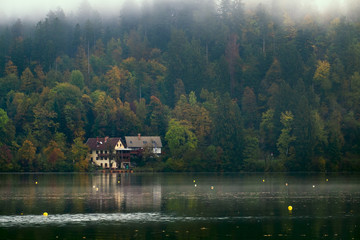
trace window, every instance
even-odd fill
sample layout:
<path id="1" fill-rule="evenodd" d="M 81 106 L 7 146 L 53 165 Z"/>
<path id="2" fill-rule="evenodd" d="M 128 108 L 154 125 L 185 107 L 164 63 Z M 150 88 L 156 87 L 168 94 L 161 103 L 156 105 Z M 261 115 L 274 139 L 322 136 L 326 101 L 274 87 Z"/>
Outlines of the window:
<path id="1" fill-rule="evenodd" d="M 105 154 L 107 154 L 107 150 L 105 150 Z"/>
<path id="2" fill-rule="evenodd" d="M 90 150 L 90 154 L 92 154 L 92 150 Z"/>
<path id="3" fill-rule="evenodd" d="M 98 154 L 98 150 L 96 150 L 96 154 Z"/>
<path id="4" fill-rule="evenodd" d="M 101 160 L 103 160 L 103 157 L 101 157 Z"/>
<path id="5" fill-rule="evenodd" d="M 96 157 L 96 161 L 97 160 L 100 158 Z"/>
<path id="6" fill-rule="evenodd" d="M 101 150 L 100 153 L 103 154 L 103 150 Z"/>
<path id="7" fill-rule="evenodd" d="M 132 144 L 132 141 L 129 142 Z"/>
<path id="8" fill-rule="evenodd" d="M 103 163 L 101 163 L 101 167 L 103 167 Z"/>
<path id="9" fill-rule="evenodd" d="M 143 141 L 143 144 L 147 144 L 147 141 Z"/>
<path id="10" fill-rule="evenodd" d="M 105 160 L 107 160 L 107 157 L 105 157 Z"/>
<path id="11" fill-rule="evenodd" d="M 107 168 L 107 163 L 105 163 L 105 168 Z"/>

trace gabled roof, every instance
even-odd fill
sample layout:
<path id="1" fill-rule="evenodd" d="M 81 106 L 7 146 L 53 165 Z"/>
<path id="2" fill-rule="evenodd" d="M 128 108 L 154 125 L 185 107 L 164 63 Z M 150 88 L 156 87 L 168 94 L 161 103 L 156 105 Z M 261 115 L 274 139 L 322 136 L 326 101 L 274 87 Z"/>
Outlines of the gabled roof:
<path id="1" fill-rule="evenodd" d="M 162 148 L 162 144 L 161 140 L 159 136 L 126 136 L 125 139 L 126 143 L 128 148 L 142 148 L 146 146 L 149 146 L 155 148 Z"/>
<path id="2" fill-rule="evenodd" d="M 86 143 L 92 151 L 93 150 L 108 150 L 109 148 L 114 149 L 119 140 L 120 142 L 121 140 L 121 138 L 89 138 Z"/>

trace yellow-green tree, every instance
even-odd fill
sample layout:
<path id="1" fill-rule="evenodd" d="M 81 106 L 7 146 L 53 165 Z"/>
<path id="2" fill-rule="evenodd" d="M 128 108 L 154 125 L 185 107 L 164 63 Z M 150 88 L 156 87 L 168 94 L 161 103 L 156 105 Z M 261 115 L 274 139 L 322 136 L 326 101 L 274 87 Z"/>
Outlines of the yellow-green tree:
<path id="1" fill-rule="evenodd" d="M 277 146 L 280 156 L 279 154 L 280 159 L 285 161 L 288 160 L 291 155 L 290 149 L 291 145 L 296 139 L 296 137 L 292 135 L 294 117 L 291 111 L 286 111 L 282 113 L 281 114 L 280 120 L 283 126 L 283 128 L 279 137 L 277 141 Z"/>
<path id="2" fill-rule="evenodd" d="M 172 118 L 169 123 L 169 127 L 167 132 L 165 136 L 165 140 L 167 141 L 168 145 L 171 155 L 171 159 L 168 163 L 172 163 L 172 161 L 178 161 L 183 163 L 177 167 L 186 167 L 183 159 L 186 154 L 193 153 L 197 148 L 198 140 L 193 132 L 189 130 L 187 121 L 179 121 Z M 173 169 L 176 170 L 185 170 L 183 169 Z"/>
<path id="3" fill-rule="evenodd" d="M 30 93 L 39 91 L 41 89 L 42 85 L 39 79 L 35 78 L 33 74 L 29 68 L 26 68 L 22 73 L 21 77 L 21 81 L 20 90 L 26 93 Z"/>
<path id="4" fill-rule="evenodd" d="M 87 171 L 89 167 L 89 162 L 86 158 L 89 149 L 87 145 L 83 143 L 83 139 L 82 137 L 78 137 L 76 138 L 75 139 L 73 144 L 72 144 L 70 152 L 71 152 L 70 156 L 74 166 L 74 170 L 80 172 Z"/>
<path id="5" fill-rule="evenodd" d="M 120 98 L 121 94 L 121 89 L 126 83 L 130 75 L 130 74 L 127 70 L 121 69 L 120 69 L 116 66 L 112 66 L 111 69 L 106 72 L 105 79 L 106 85 L 108 89 L 109 95 L 113 97 L 115 99 Z"/>
<path id="6" fill-rule="evenodd" d="M 328 91 L 331 89 L 332 85 L 330 78 L 330 64 L 329 62 L 325 60 L 326 61 L 318 61 L 316 71 L 315 71 L 313 79 L 314 79 L 315 85 L 320 87 L 321 91 L 327 92 Z"/>

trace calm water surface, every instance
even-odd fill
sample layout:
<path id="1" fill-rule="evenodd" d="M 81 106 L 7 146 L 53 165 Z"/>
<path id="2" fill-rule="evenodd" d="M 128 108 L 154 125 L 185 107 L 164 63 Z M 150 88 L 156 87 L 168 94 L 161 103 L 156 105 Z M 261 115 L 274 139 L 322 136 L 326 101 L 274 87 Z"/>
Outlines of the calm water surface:
<path id="1" fill-rule="evenodd" d="M 0 174 L 0 239 L 360 239 L 360 176 L 353 174 L 299 174 L 293 175 L 281 174 L 148 174 Z M 292 206 L 293 210 L 289 213 L 288 206 Z M 48 213 L 47 217 L 43 216 L 44 211 Z"/>

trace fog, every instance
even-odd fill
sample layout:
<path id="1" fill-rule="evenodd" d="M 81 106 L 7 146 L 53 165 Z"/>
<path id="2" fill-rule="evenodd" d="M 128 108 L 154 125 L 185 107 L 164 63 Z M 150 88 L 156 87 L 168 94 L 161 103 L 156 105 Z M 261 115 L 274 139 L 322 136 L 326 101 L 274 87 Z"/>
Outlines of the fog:
<path id="1" fill-rule="evenodd" d="M 4 0 L 0 0 L 0 20 L 13 20 L 18 18 L 32 20 L 36 21 L 40 20 L 45 17 L 48 12 L 52 10 L 61 9 L 68 15 L 75 15 L 79 13 L 83 7 L 89 5 L 93 9 L 94 9 L 102 15 L 113 16 L 119 15 L 119 11 L 124 1 L 110 0 L 86 0 L 88 1 L 80 0 L 34 0 L 30 1 L 26 0 L 16 0 L 12 1 Z"/>
<path id="2" fill-rule="evenodd" d="M 145 1 L 148 7 L 150 2 L 157 0 L 73 0 L 34 0 L 30 1 L 26 0 L 15 0 L 11 1 L 5 0 L 0 0 L 0 21 L 3 23 L 9 20 L 15 20 L 19 18 L 26 21 L 27 20 L 38 21 L 44 18 L 49 11 L 53 11 L 57 9 L 61 9 L 69 16 L 81 15 L 80 12 L 87 8 L 97 12 L 99 14 L 104 18 L 118 17 L 120 15 L 120 11 L 124 3 L 138 6 L 140 7 Z M 358 0 L 299 0 L 295 1 L 285 0 L 242 0 L 244 6 L 250 8 L 262 4 L 273 10 L 275 5 L 279 9 L 284 9 L 295 14 L 301 12 L 303 13 L 308 11 L 313 13 L 315 12 L 321 14 L 338 13 L 336 14 L 346 15 L 352 12 L 352 14 L 360 9 Z M 170 1 L 177 1 L 175 0 L 167 0 Z"/>

